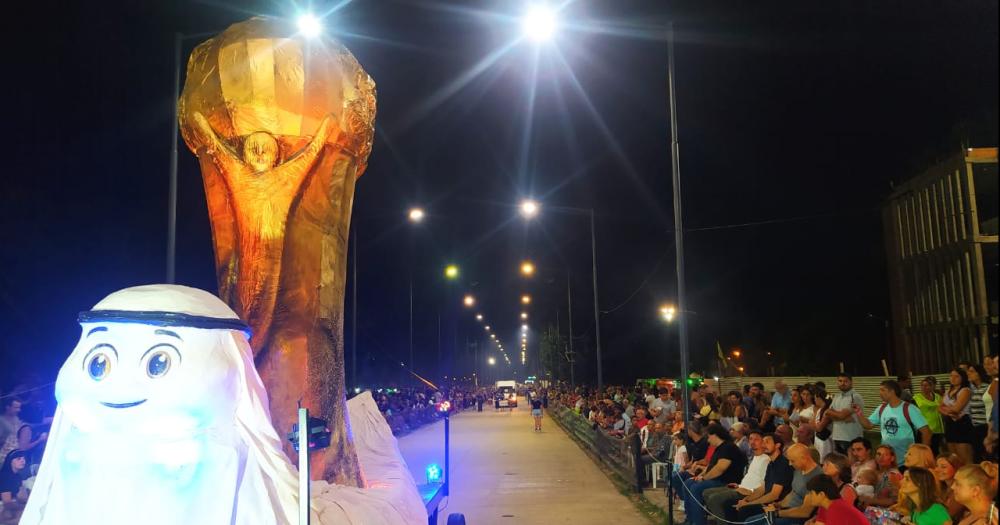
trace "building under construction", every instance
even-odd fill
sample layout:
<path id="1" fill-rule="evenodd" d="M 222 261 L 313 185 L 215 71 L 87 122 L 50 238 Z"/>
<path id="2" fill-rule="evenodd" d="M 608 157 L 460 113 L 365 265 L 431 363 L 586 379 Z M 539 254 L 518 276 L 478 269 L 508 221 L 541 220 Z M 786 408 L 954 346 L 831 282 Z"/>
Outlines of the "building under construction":
<path id="1" fill-rule="evenodd" d="M 883 211 L 892 310 L 891 323 L 893 342 L 892 360 L 894 372 L 922 374 L 944 372 L 964 360 L 981 363 L 984 356 L 997 350 L 998 302 L 998 187 L 997 148 L 970 148 L 939 164 L 895 189 Z"/>

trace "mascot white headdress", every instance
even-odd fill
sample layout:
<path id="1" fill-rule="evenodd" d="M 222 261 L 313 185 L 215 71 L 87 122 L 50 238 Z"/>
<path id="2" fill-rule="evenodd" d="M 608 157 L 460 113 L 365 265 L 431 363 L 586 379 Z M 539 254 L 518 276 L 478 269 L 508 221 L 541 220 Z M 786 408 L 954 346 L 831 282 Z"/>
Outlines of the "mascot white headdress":
<path id="1" fill-rule="evenodd" d="M 145 525 L 188 524 L 286 525 L 297 522 L 297 475 L 282 452 L 280 439 L 269 420 L 267 395 L 254 366 L 248 341 L 249 329 L 225 303 L 207 292 L 174 284 L 133 287 L 113 293 L 78 318 L 82 327 L 81 339 L 61 369 L 56 384 L 57 409 L 43 460 L 20 524 L 116 524 Z M 359 446 L 359 459 L 366 455 L 371 468 L 397 490 L 381 491 L 334 486 L 314 481 L 313 523 L 418 523 L 422 509 L 415 488 L 385 423 L 373 417 L 363 417 L 357 422 L 375 447 Z M 362 416 L 371 400 L 369 395 L 354 405 Z M 388 445 L 391 453 L 375 451 Z"/>

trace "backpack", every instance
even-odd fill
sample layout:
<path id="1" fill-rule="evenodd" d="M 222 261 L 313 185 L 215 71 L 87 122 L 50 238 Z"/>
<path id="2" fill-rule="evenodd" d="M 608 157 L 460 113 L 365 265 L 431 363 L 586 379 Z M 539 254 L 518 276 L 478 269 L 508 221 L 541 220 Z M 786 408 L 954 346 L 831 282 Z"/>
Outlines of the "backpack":
<path id="1" fill-rule="evenodd" d="M 916 429 L 913 423 L 909 411 L 909 407 L 912 405 L 908 402 L 904 401 L 902 403 L 904 417 L 906 421 L 910 427 L 914 442 L 918 442 L 918 429 Z M 879 408 L 878 412 L 879 420 L 881 421 L 882 414 L 887 406 L 887 403 L 882 403 Z"/>

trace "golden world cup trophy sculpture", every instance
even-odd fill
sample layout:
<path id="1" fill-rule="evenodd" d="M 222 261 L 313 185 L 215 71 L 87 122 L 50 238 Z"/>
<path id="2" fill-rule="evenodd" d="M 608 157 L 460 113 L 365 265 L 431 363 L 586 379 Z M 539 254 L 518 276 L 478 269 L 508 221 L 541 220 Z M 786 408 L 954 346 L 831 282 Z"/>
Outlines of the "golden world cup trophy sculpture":
<path id="1" fill-rule="evenodd" d="M 213 235 L 219 294 L 253 329 L 254 361 L 269 395 L 272 421 L 280 436 L 292 428 L 299 402 L 327 421 L 333 434 L 330 448 L 311 458 L 312 477 L 343 485 L 364 486 L 345 409 L 343 330 L 347 248 L 355 181 L 363 173 L 372 146 L 376 100 L 374 83 L 346 47 L 328 39 L 304 39 L 282 21 L 254 17 L 197 46 L 190 56 L 178 115 L 184 140 L 200 161 Z M 286 453 L 292 458 L 292 449 L 286 442 Z"/>

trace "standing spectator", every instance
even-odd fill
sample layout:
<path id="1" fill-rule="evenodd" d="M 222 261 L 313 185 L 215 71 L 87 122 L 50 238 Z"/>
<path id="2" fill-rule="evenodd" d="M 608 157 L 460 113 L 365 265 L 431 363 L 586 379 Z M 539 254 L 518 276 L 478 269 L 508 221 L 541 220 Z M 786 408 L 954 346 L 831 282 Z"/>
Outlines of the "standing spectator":
<path id="1" fill-rule="evenodd" d="M 921 381 L 921 391 L 913 395 L 915 404 L 917 405 L 925 419 L 932 434 L 931 443 L 931 447 L 937 455 L 940 453 L 942 442 L 944 438 L 944 423 L 939 408 L 943 397 L 935 391 L 936 381 L 932 376 L 928 376 Z"/>
<path id="2" fill-rule="evenodd" d="M 829 407 L 829 400 L 824 389 L 817 388 L 814 396 L 815 408 L 813 429 L 815 433 L 814 445 L 819 454 L 820 462 L 830 453 L 834 451 L 834 445 L 831 439 L 832 433 L 831 425 L 832 421 L 826 414 Z"/>
<path id="3" fill-rule="evenodd" d="M 860 471 L 867 469 L 876 470 L 877 468 L 875 461 L 872 457 L 872 445 L 869 440 L 863 437 L 858 437 L 851 441 L 850 448 L 850 456 L 852 460 L 851 468 L 853 481 L 857 483 Z"/>
<path id="4" fill-rule="evenodd" d="M 979 465 L 967 465 L 961 468 L 956 475 L 953 488 L 956 499 L 967 509 L 967 514 L 958 525 L 993 525 L 998 523 L 997 507 L 994 500 L 997 490 L 997 463 L 987 463 Z"/>
<path id="5" fill-rule="evenodd" d="M 719 412 L 721 424 L 728 430 L 732 428 L 738 423 L 747 421 L 745 408 L 740 401 L 740 394 L 736 391 L 732 391 L 728 393 L 725 401 L 722 405 Z"/>
<path id="6" fill-rule="evenodd" d="M 833 421 L 831 437 L 838 453 L 846 454 L 853 439 L 863 436 L 863 429 L 854 416 L 854 406 L 859 406 L 864 413 L 864 403 L 862 398 L 853 388 L 853 379 L 849 374 L 841 373 L 837 379 L 838 392 L 833 396 L 827 415 Z"/>
<path id="7" fill-rule="evenodd" d="M 787 454 L 788 461 L 795 469 L 790 491 L 780 502 L 762 507 L 765 512 L 777 511 L 778 517 L 772 525 L 780 525 L 799 524 L 805 522 L 811 515 L 813 507 L 804 505 L 804 500 L 807 490 L 807 484 L 814 478 L 822 476 L 822 470 L 813 458 L 808 448 L 800 444 L 789 447 Z M 763 521 L 764 515 L 754 516 L 744 521 Z"/>
<path id="8" fill-rule="evenodd" d="M 945 438 L 949 450 L 959 456 L 966 465 L 972 463 L 973 455 L 972 437 L 974 432 L 970 414 L 970 406 L 971 392 L 966 371 L 960 368 L 954 368 L 949 375 L 950 388 L 944 394 L 939 410 L 944 417 L 945 427 Z"/>
<path id="9" fill-rule="evenodd" d="M 753 455 L 745 474 L 738 484 L 731 484 L 709 489 L 704 492 L 706 507 L 713 515 L 735 521 L 736 517 L 733 507 L 739 500 L 752 494 L 755 490 L 764 485 L 764 480 L 770 459 L 765 452 L 762 433 L 755 430 L 750 432 L 748 439 Z"/>
<path id="10" fill-rule="evenodd" d="M 742 476 L 746 463 L 746 459 L 742 452 L 732 443 L 729 433 L 719 424 L 713 424 L 708 426 L 708 438 L 710 445 L 715 446 L 715 451 L 707 468 L 704 472 L 685 482 L 687 489 L 683 493 L 688 521 L 693 525 L 705 525 L 706 517 L 703 509 L 704 499 L 703 493 L 710 488 L 719 487 L 731 483 L 738 483 Z"/>
<path id="11" fill-rule="evenodd" d="M 986 456 L 983 444 L 988 432 L 988 420 L 984 397 L 988 393 L 990 379 L 985 369 L 981 365 L 973 364 L 968 366 L 966 371 L 970 386 L 971 394 L 969 403 L 970 413 L 973 429 L 973 447 L 975 459 L 980 462 Z"/>
<path id="12" fill-rule="evenodd" d="M 761 513 L 763 505 L 770 504 L 785 498 L 790 491 L 795 473 L 784 453 L 784 442 L 773 434 L 765 434 L 762 440 L 763 449 L 769 460 L 764 479 L 764 484 L 755 489 L 752 493 L 739 500 L 735 506 L 738 516 L 737 521 L 746 521 L 749 517 Z"/>
<path id="13" fill-rule="evenodd" d="M 843 525 L 868 525 L 869 521 L 859 510 L 842 498 L 834 481 L 826 476 L 819 476 L 810 480 L 807 485 L 808 492 L 804 501 L 806 507 L 817 509 L 815 523 Z M 780 519 L 774 523 L 781 523 Z"/>
<path id="14" fill-rule="evenodd" d="M 898 383 L 892 380 L 886 380 L 881 383 L 879 393 L 883 403 L 874 410 L 866 420 L 860 409 L 856 409 L 858 420 L 865 429 L 871 429 L 878 425 L 881 431 L 882 443 L 893 447 L 896 456 L 901 462 L 911 444 L 917 441 L 918 434 L 922 443 L 929 446 L 931 442 L 931 434 L 926 421 L 917 407 L 900 399 L 900 389 Z"/>
<path id="15" fill-rule="evenodd" d="M 44 448 L 43 444 L 48 437 L 48 433 L 44 432 L 36 436 L 31 426 L 27 424 L 23 424 L 17 433 L 18 443 L 17 450 L 25 452 L 29 466 L 40 464 L 41 459 Z"/>
<path id="16" fill-rule="evenodd" d="M 784 381 L 779 379 L 774 383 L 775 391 L 771 398 L 770 407 L 764 411 L 761 417 L 760 425 L 762 429 L 772 429 L 779 425 L 784 424 L 791 410 L 791 396 Z"/>
<path id="17" fill-rule="evenodd" d="M 952 488 L 954 481 L 955 474 L 963 465 L 960 458 L 954 454 L 949 454 L 951 455 L 938 457 L 936 461 L 936 467 L 934 471 L 935 476 L 938 481 L 942 495 L 941 500 L 951 516 L 953 521 L 957 523 L 961 518 L 964 513 L 964 508 L 955 498 Z"/>
<path id="18" fill-rule="evenodd" d="M 800 389 L 797 387 L 791 389 L 791 404 L 792 408 L 787 422 L 792 428 L 795 432 L 800 424 L 800 415 L 801 411 L 804 407 L 800 393 Z"/>
<path id="19" fill-rule="evenodd" d="M 2 399 L 2 414 L 0 414 L 0 457 L 5 457 L 18 446 L 17 432 L 23 424 L 19 417 L 21 406 L 21 401 L 14 396 L 9 396 Z"/>
<path id="20" fill-rule="evenodd" d="M 799 394 L 803 407 L 799 413 L 799 425 L 806 425 L 811 427 L 815 419 L 815 405 L 812 387 L 808 385 L 804 385 L 799 388 Z"/>
<path id="21" fill-rule="evenodd" d="M 897 378 L 897 382 L 900 386 L 901 391 L 900 398 L 909 403 L 914 403 L 913 393 L 912 392 L 911 379 L 909 375 L 898 375 Z"/>
<path id="22" fill-rule="evenodd" d="M 1000 430 L 1000 421 L 998 421 L 998 411 L 994 409 L 998 394 L 998 357 L 996 351 L 989 356 L 984 359 L 984 368 L 992 379 L 986 393 L 984 394 L 983 398 L 986 410 L 989 420 L 989 428 L 987 437 L 984 441 L 984 449 L 992 461 L 996 462 L 997 458 L 996 449 L 996 445 L 998 438 L 998 430 Z"/>
<path id="23" fill-rule="evenodd" d="M 894 448 L 887 445 L 881 445 L 877 448 L 875 457 L 878 480 L 875 486 L 875 497 L 869 497 L 859 496 L 858 500 L 862 506 L 877 506 L 887 508 L 897 503 L 898 495 L 898 487 L 902 477 L 897 467 L 897 460 Z"/>
<path id="24" fill-rule="evenodd" d="M 653 413 L 657 423 L 665 423 L 672 420 L 677 407 L 676 403 L 671 397 L 667 388 L 661 388 L 658 392 L 658 397 L 649 404 L 650 409 Z"/>
<path id="25" fill-rule="evenodd" d="M 939 485 L 932 472 L 926 469 L 918 467 L 912 467 L 905 472 L 899 490 L 902 502 L 893 509 L 905 516 L 909 516 L 910 522 L 916 525 L 944 525 L 951 522 L 951 518 L 947 510 L 940 502 Z"/>

